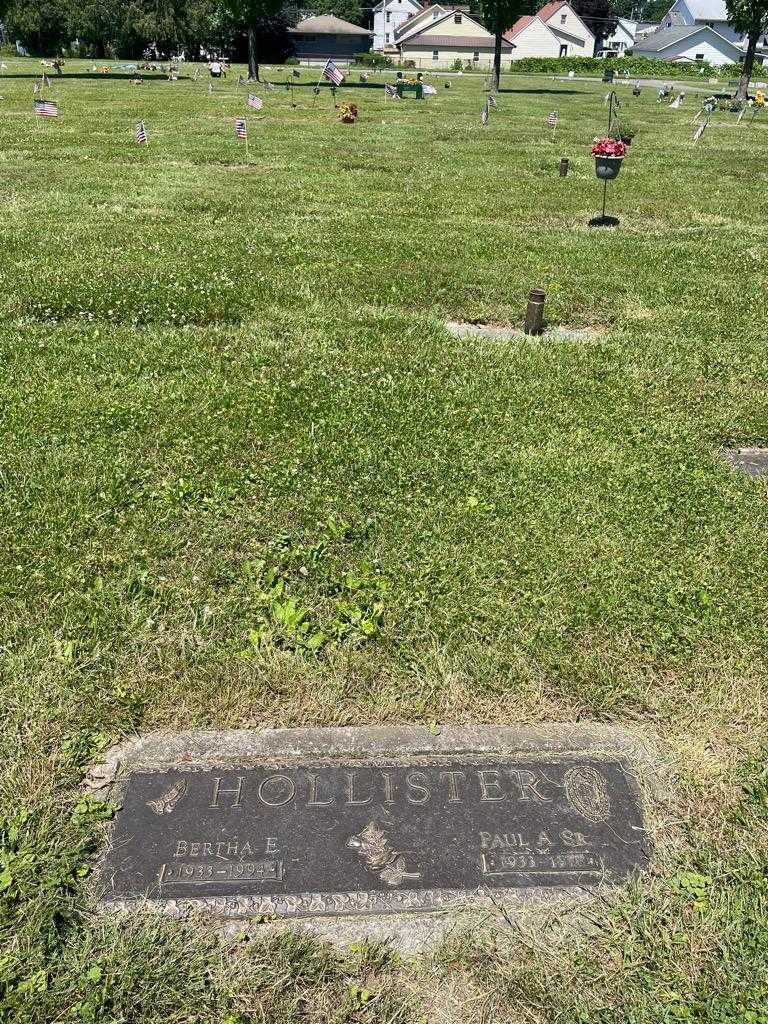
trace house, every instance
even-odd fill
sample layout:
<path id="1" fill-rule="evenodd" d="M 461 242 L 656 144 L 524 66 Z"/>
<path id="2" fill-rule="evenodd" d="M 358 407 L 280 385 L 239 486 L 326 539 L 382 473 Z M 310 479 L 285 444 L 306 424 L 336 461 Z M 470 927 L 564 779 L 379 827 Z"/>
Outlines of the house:
<path id="1" fill-rule="evenodd" d="M 449 5 L 433 4 L 422 8 L 399 26 L 395 33 L 395 42 L 397 46 L 407 38 L 426 28 L 428 25 L 447 14 L 451 9 Z"/>
<path id="2" fill-rule="evenodd" d="M 673 61 L 705 61 L 715 66 L 731 63 L 740 63 L 746 54 L 740 43 L 727 38 L 715 29 L 706 25 L 677 25 L 675 26 L 662 28 L 635 44 L 633 51 L 634 56 Z M 761 55 L 757 55 L 757 62 L 761 61 Z"/>
<path id="3" fill-rule="evenodd" d="M 660 23 L 660 29 L 667 29 L 685 26 L 707 26 L 729 41 L 738 43 L 742 50 L 746 50 L 747 40 L 746 36 L 736 31 L 729 23 L 725 0 L 676 0 Z M 760 38 L 759 45 L 761 51 L 768 47 L 768 33 Z"/>
<path id="4" fill-rule="evenodd" d="M 373 9 L 373 49 L 380 52 L 388 50 L 396 52 L 394 41 L 397 30 L 409 19 L 423 10 L 421 0 L 381 0 Z"/>
<path id="5" fill-rule="evenodd" d="M 332 15 L 321 15 L 304 18 L 294 28 L 288 29 L 294 43 L 296 57 L 303 60 L 313 60 L 324 61 L 330 58 L 343 61 L 350 60 L 357 53 L 370 51 L 373 33 L 368 30 Z"/>
<path id="6" fill-rule="evenodd" d="M 505 34 L 505 39 L 513 45 L 512 60 L 528 57 L 594 56 L 596 38 L 566 0 L 552 0 L 532 16 L 527 15 L 519 18 Z M 555 49 L 552 38 L 557 42 Z M 542 31 L 542 25 L 549 31 Z"/>
<path id="7" fill-rule="evenodd" d="M 618 18 L 616 27 L 608 39 L 603 40 L 600 52 L 600 56 L 620 56 L 633 47 L 635 41 L 638 23 L 629 19 Z"/>
<path id="8" fill-rule="evenodd" d="M 544 22 L 533 15 L 527 15 L 519 18 L 510 30 L 505 33 L 504 38 L 514 46 L 512 60 L 518 60 L 530 57 L 548 57 L 557 58 L 560 54 L 561 42 Z"/>
<path id="9" fill-rule="evenodd" d="M 430 17 L 415 31 L 405 31 L 397 41 L 402 61 L 414 61 L 416 66 L 422 68 L 453 64 L 457 60 L 471 63 L 479 67 L 490 67 L 493 62 L 495 38 L 481 23 L 460 8 L 450 10 L 435 18 Z M 502 58 L 510 59 L 513 49 L 512 44 L 502 38 Z"/>

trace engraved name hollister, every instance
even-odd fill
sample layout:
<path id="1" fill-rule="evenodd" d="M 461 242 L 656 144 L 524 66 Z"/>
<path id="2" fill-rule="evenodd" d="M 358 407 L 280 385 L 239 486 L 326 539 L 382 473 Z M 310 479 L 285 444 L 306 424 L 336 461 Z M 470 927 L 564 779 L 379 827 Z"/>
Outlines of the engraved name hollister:
<path id="1" fill-rule="evenodd" d="M 339 797 L 327 791 L 315 772 L 298 772 L 298 777 L 281 773 L 271 774 L 254 785 L 249 783 L 244 775 L 235 776 L 234 782 L 226 782 L 219 776 L 213 777 L 209 808 L 217 809 L 224 803 L 237 808 L 250 799 L 269 807 L 280 807 L 298 801 L 308 808 L 328 807 L 337 804 L 347 806 L 365 806 L 378 799 L 385 805 L 395 805 L 399 797 L 412 805 L 423 805 L 442 796 L 451 805 L 471 801 L 483 803 L 510 800 L 549 802 L 555 797 L 547 792 L 547 778 L 543 771 L 506 768 L 498 769 L 407 771 L 401 784 L 394 782 L 392 770 L 376 769 L 348 770 L 344 772 L 346 783 L 343 794 Z"/>
<path id="2" fill-rule="evenodd" d="M 128 778 L 105 866 L 110 885 L 105 899 L 214 900 L 250 913 L 376 912 L 383 909 L 434 909 L 481 886 L 499 889 L 582 884 L 626 876 L 647 864 L 648 852 L 638 796 L 619 762 L 559 760 L 541 761 L 490 759 L 478 762 L 456 759 L 439 762 L 223 768 L 136 773 Z"/>

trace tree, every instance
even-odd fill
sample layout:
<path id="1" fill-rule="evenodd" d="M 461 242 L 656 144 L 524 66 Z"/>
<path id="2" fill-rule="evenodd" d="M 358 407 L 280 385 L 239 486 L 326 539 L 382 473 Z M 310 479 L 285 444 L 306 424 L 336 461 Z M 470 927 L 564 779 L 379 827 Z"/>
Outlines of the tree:
<path id="1" fill-rule="evenodd" d="M 32 5 L 24 0 L 12 0 L 9 6 L 5 23 L 10 39 L 20 39 L 33 52 L 45 55 L 52 55 L 60 52 L 67 43 L 67 27 L 69 8 L 68 0 L 40 0 Z"/>
<path id="2" fill-rule="evenodd" d="M 529 9 L 529 0 L 481 0 L 484 22 L 487 29 L 495 35 L 492 84 L 495 89 L 499 89 L 501 70 L 502 36 L 511 27 L 517 19 Z"/>
<path id="3" fill-rule="evenodd" d="M 248 70 L 249 78 L 259 80 L 259 26 L 276 18 L 283 6 L 283 0 L 224 0 L 225 10 L 235 25 L 246 30 L 248 47 Z"/>
<path id="4" fill-rule="evenodd" d="M 760 36 L 768 30 L 768 0 L 726 0 L 726 4 L 729 23 L 735 31 L 746 36 L 747 40 L 747 46 L 736 98 L 743 101 L 747 99 L 750 79 L 754 65 L 756 49 Z"/>
<path id="5" fill-rule="evenodd" d="M 313 0 L 310 6 L 313 13 L 320 15 L 325 14 L 334 15 L 339 18 L 362 26 L 364 22 L 363 12 L 359 0 Z"/>
<path id="6" fill-rule="evenodd" d="M 611 0 L 572 0 L 573 8 L 595 38 L 594 54 L 597 54 L 602 47 L 603 40 L 610 38 L 618 25 L 618 19 L 613 10 Z"/>

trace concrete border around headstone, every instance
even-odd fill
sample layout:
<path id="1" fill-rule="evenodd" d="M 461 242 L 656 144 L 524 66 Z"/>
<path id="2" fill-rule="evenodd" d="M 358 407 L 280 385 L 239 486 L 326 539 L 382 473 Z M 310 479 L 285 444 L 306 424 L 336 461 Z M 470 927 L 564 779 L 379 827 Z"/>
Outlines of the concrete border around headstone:
<path id="1" fill-rule="evenodd" d="M 562 724 L 542 726 L 443 726 L 436 734 L 421 726 L 391 726 L 177 732 L 158 732 L 124 742 L 108 751 L 103 762 L 90 769 L 85 785 L 98 798 L 120 800 L 122 788 L 132 773 L 184 768 L 268 765 L 277 760 L 282 765 L 336 758 L 368 760 L 379 757 L 411 758 L 453 755 L 476 756 L 524 756 L 530 760 L 563 757 L 618 760 L 635 788 L 651 848 L 656 803 L 663 798 L 664 763 L 655 744 L 643 733 L 601 724 Z M 253 927 L 260 929 L 304 928 L 323 938 L 343 944 L 366 939 L 387 939 L 403 952 L 414 952 L 436 945 L 465 921 L 526 919 L 578 906 L 593 898 L 603 886 L 587 889 L 581 885 L 573 887 L 488 890 L 457 895 L 451 907 L 426 913 L 416 910 L 380 914 L 302 917 L 255 924 L 247 920 L 256 916 L 247 898 L 230 897 L 195 900 L 123 900 L 99 904 L 100 912 L 152 911 L 175 917 L 203 916 L 225 937 Z M 98 864 L 94 884 L 97 900 L 106 885 Z"/>
<path id="2" fill-rule="evenodd" d="M 600 332 L 587 328 L 568 328 L 556 326 L 546 326 L 541 335 L 528 335 L 520 328 L 481 324 L 477 324 L 448 321 L 445 325 L 446 330 L 454 336 L 461 339 L 478 338 L 495 341 L 517 341 L 526 340 L 555 341 L 560 340 L 590 342 L 598 340 Z"/>
<path id="3" fill-rule="evenodd" d="M 768 476 L 768 446 L 745 446 L 743 447 L 726 447 L 722 449 L 723 458 L 732 468 L 754 478 L 758 478 Z"/>

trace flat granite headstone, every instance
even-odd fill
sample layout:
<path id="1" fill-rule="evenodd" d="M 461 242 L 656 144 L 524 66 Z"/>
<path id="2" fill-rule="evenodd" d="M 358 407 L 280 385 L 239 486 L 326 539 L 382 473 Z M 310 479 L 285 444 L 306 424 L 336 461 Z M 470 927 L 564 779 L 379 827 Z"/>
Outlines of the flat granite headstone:
<path id="1" fill-rule="evenodd" d="M 727 461 L 736 469 L 740 470 L 753 477 L 768 475 L 768 448 L 749 447 L 747 448 L 725 448 L 723 454 Z"/>
<path id="2" fill-rule="evenodd" d="M 636 738 L 610 729 L 567 727 L 532 730 L 499 727 L 445 728 L 437 737 L 420 728 L 333 729 L 155 735 L 122 748 L 92 773 L 91 786 L 107 787 L 120 806 L 98 873 L 104 909 L 130 909 L 146 903 L 176 915 L 200 908 L 216 917 L 366 915 L 447 910 L 483 894 L 503 900 L 533 891 L 538 894 L 624 881 L 647 866 L 650 854 L 637 767 L 644 757 Z"/>

